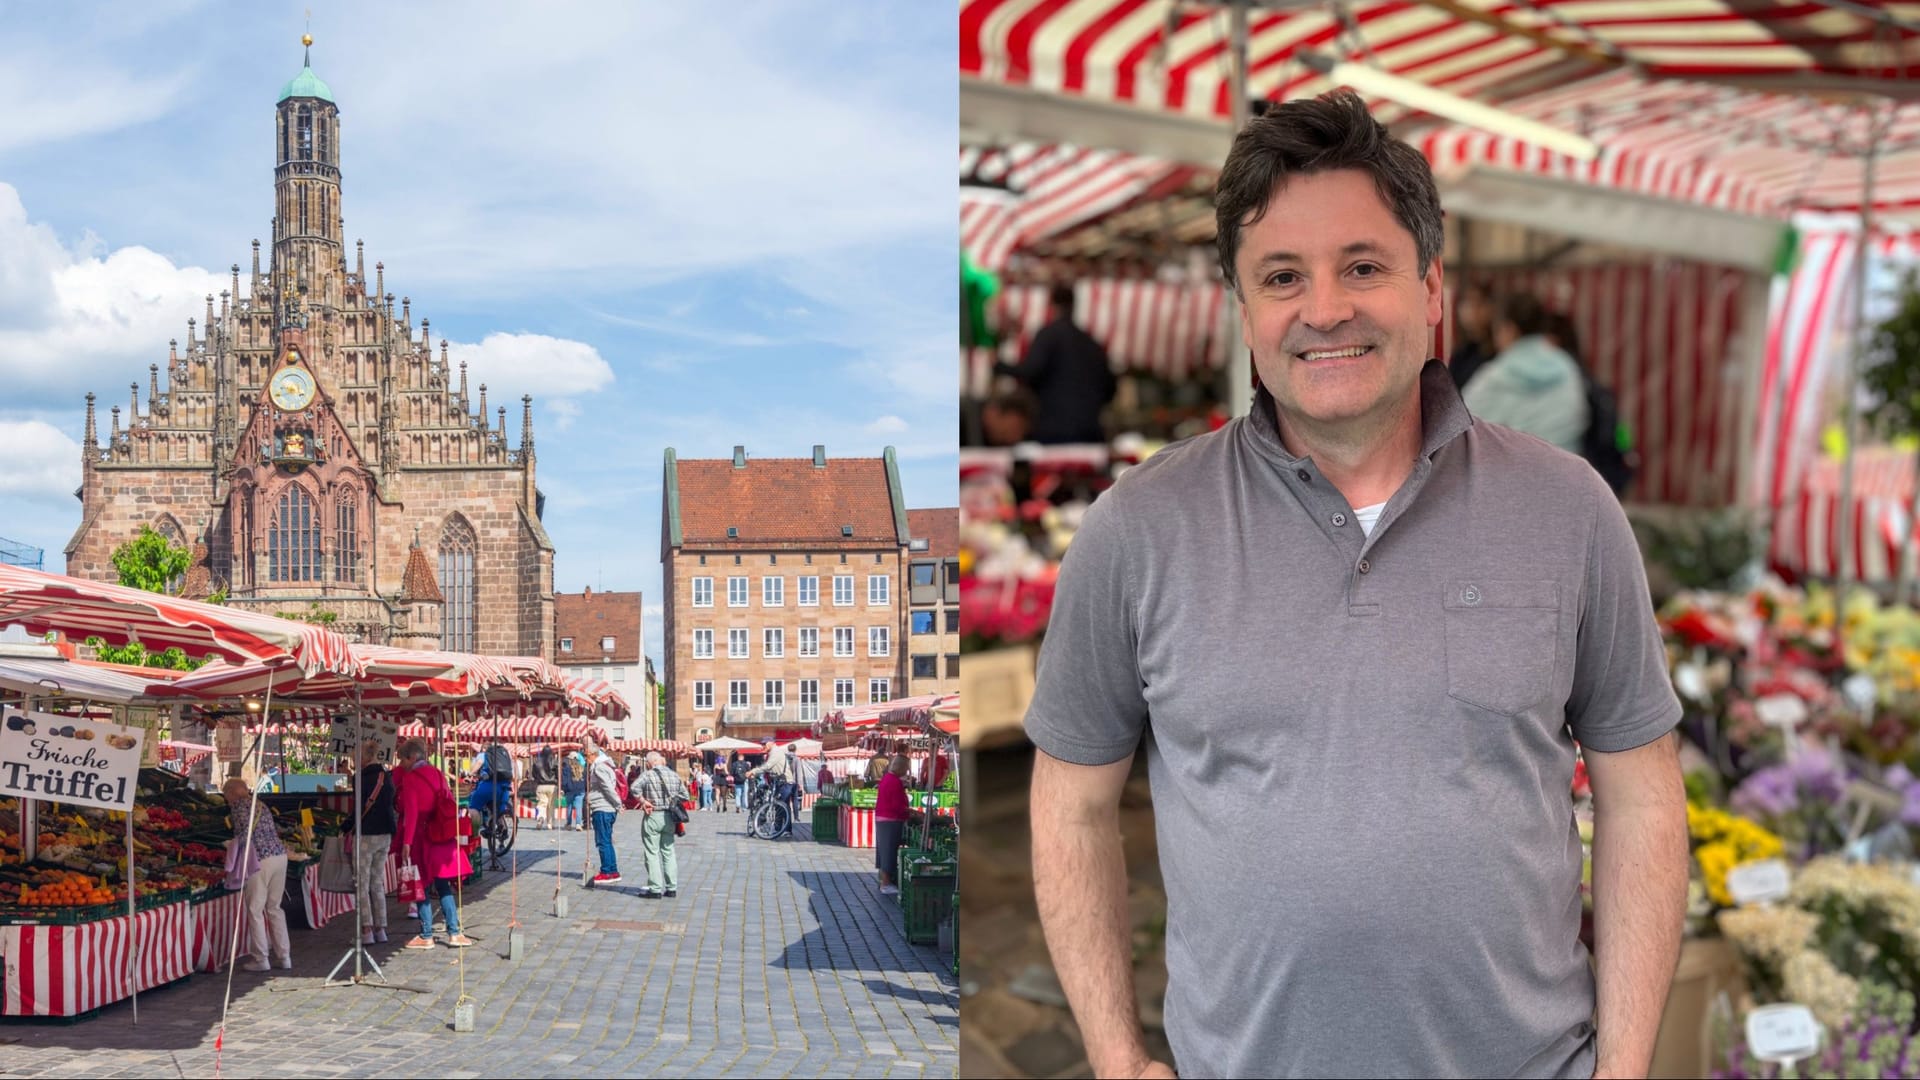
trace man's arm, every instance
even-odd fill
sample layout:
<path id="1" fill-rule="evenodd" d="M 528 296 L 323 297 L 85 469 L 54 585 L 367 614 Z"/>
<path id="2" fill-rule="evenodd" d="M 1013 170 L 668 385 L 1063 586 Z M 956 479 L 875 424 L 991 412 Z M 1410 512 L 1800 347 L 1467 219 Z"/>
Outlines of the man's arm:
<path id="1" fill-rule="evenodd" d="M 1668 734 L 1637 748 L 1615 753 L 1585 752 L 1594 799 L 1593 885 L 1597 1006 L 1597 1077 L 1646 1077 L 1681 943 L 1686 903 L 1689 859 L 1684 784 L 1678 762 L 1676 735 Z"/>
<path id="2" fill-rule="evenodd" d="M 1036 750 L 1032 786 L 1033 856 L 1036 899 L 1048 947 L 1097 1077 L 1173 1077 L 1172 1069 L 1149 1058 L 1139 1020 L 1132 969 L 1125 861 L 1118 825 L 1119 802 L 1133 756 L 1100 767 L 1075 765 Z"/>

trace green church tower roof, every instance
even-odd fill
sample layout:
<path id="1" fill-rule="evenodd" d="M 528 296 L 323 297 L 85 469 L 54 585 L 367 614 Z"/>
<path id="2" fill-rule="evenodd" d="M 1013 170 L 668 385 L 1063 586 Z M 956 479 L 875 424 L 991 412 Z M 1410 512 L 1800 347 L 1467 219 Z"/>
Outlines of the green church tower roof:
<path id="1" fill-rule="evenodd" d="M 310 53 L 311 37 L 305 37 L 302 42 L 309 47 L 301 72 L 284 86 L 277 101 L 283 102 L 291 98 L 314 98 L 331 103 L 335 103 L 329 86 L 312 72 L 310 64 Z"/>

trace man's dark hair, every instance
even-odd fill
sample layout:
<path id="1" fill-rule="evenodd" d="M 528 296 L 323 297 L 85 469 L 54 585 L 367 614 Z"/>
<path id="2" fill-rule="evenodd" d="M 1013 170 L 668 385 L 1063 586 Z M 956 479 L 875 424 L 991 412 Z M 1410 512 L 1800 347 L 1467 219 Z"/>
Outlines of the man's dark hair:
<path id="1" fill-rule="evenodd" d="M 1069 316 L 1073 314 L 1075 307 L 1075 291 L 1073 285 L 1066 283 L 1057 283 L 1051 287 L 1049 294 L 1051 304 L 1062 313 Z"/>
<path id="2" fill-rule="evenodd" d="M 1577 362 L 1581 364 L 1581 348 L 1576 325 L 1569 315 L 1559 312 L 1550 312 L 1546 317 L 1544 333 L 1553 338 L 1562 350 Z"/>
<path id="3" fill-rule="evenodd" d="M 1444 237 L 1441 209 L 1430 167 L 1419 151 L 1390 135 L 1369 113 L 1361 97 L 1343 88 L 1312 99 L 1284 103 L 1249 121 L 1236 137 L 1216 183 L 1217 248 L 1222 271 L 1229 286 L 1241 292 L 1234 266 L 1243 227 L 1261 220 L 1277 190 L 1292 177 L 1350 168 L 1370 174 L 1381 199 L 1414 238 L 1422 276 L 1442 252 Z"/>
<path id="4" fill-rule="evenodd" d="M 1033 394 L 1023 387 L 997 393 L 986 402 L 987 407 L 1000 412 L 1016 414 L 1030 422 L 1038 412 L 1037 400 Z"/>
<path id="5" fill-rule="evenodd" d="M 1521 337 L 1545 333 L 1549 328 L 1549 314 L 1538 298 L 1529 293 L 1517 292 L 1506 296 L 1500 303 L 1500 319 L 1514 326 Z"/>

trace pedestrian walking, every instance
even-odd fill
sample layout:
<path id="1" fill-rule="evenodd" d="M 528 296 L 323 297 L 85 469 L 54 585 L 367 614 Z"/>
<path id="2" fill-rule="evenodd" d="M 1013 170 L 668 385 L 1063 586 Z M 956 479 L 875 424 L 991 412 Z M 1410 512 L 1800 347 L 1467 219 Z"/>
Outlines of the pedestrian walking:
<path id="1" fill-rule="evenodd" d="M 596 885 L 621 882 L 612 836 L 614 824 L 621 806 L 618 774 L 611 756 L 590 739 L 585 742 L 586 755 L 590 763 L 586 799 L 600 861 L 600 872 L 590 881 Z"/>
<path id="2" fill-rule="evenodd" d="M 364 913 L 362 945 L 387 942 L 388 915 L 384 873 L 395 829 L 395 784 L 386 767 L 378 760 L 379 740 L 368 739 L 361 747 L 360 796 L 358 835 L 353 855 L 357 906 Z"/>
<path id="3" fill-rule="evenodd" d="M 715 791 L 718 802 L 717 812 L 726 813 L 730 808 L 735 809 L 735 796 L 734 779 L 731 773 L 723 769 L 716 770 L 713 778 Z"/>
<path id="4" fill-rule="evenodd" d="M 271 808 L 257 801 L 245 780 L 236 777 L 228 779 L 222 789 L 233 821 L 234 840 L 230 842 L 237 847 L 252 844 L 247 866 L 258 866 L 243 879 L 242 902 L 247 918 L 249 960 L 243 965 L 248 971 L 265 972 L 276 966 L 291 970 L 290 943 L 283 903 L 287 871 L 287 852 L 279 838 L 277 823 Z"/>
<path id="5" fill-rule="evenodd" d="M 751 794 L 746 783 L 746 778 L 751 766 L 740 752 L 736 750 L 731 755 L 729 771 L 733 781 L 732 786 L 736 813 L 750 808 Z"/>
<path id="6" fill-rule="evenodd" d="M 556 752 L 550 744 L 541 747 L 533 759 L 531 772 L 535 786 L 536 817 L 542 830 L 552 829 L 556 826 L 560 811 L 557 800 L 558 790 L 558 764 Z"/>
<path id="7" fill-rule="evenodd" d="M 415 901 L 421 931 L 405 947 L 413 950 L 434 948 L 435 903 L 441 908 L 449 947 L 464 948 L 473 944 L 461 931 L 454 884 L 471 873 L 471 866 L 457 838 L 458 807 L 448 810 L 453 801 L 446 776 L 429 761 L 426 740 L 415 738 L 402 745 L 400 765 L 396 769 L 396 831 L 402 863 L 410 863 L 418 874 L 420 892 Z M 450 834 L 446 840 L 434 838 Z"/>
<path id="8" fill-rule="evenodd" d="M 700 766 L 697 778 L 700 790 L 700 808 L 704 811 L 712 811 L 714 807 L 714 778 L 712 773 Z"/>
<path id="9" fill-rule="evenodd" d="M 640 894 L 644 898 L 672 898 L 677 896 L 677 861 L 675 851 L 677 815 L 671 812 L 690 798 L 685 781 L 667 765 L 663 754 L 654 750 L 646 755 L 646 769 L 639 775 L 638 788 L 644 814 L 643 831 L 647 886 Z"/>
<path id="10" fill-rule="evenodd" d="M 563 827 L 568 830 L 579 830 L 584 828 L 583 801 L 586 789 L 587 761 L 581 752 L 575 750 L 566 752 L 561 759 L 561 796 L 565 810 Z"/>

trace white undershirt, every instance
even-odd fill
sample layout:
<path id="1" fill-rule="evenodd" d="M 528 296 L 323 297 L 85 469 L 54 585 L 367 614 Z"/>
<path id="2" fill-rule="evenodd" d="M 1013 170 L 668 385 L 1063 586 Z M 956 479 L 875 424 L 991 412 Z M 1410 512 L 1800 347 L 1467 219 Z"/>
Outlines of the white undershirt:
<path id="1" fill-rule="evenodd" d="M 1356 508 L 1354 512 L 1356 521 L 1363 530 L 1363 535 L 1370 536 L 1371 531 L 1377 522 L 1387 502 L 1382 502 L 1366 507 Z"/>

